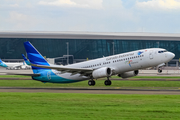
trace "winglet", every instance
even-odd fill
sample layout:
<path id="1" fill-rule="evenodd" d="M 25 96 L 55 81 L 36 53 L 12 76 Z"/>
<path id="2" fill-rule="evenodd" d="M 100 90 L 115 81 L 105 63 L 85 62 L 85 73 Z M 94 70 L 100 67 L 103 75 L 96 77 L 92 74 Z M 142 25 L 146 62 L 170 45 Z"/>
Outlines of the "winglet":
<path id="1" fill-rule="evenodd" d="M 1 59 L 0 58 L 0 63 L 3 63 Z"/>
<path id="2" fill-rule="evenodd" d="M 27 65 L 31 65 L 31 64 L 28 59 L 23 55 L 25 54 L 22 54 L 22 56 L 24 60 Z"/>

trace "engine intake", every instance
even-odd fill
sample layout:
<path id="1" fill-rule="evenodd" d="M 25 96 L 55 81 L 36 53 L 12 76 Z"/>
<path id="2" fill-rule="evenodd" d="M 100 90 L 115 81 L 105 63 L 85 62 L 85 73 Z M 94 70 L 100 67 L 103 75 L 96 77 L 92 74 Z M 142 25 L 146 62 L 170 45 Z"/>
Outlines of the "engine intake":
<path id="1" fill-rule="evenodd" d="M 139 72 L 138 70 L 134 70 L 136 71 L 131 71 L 120 74 L 118 74 L 119 77 L 126 78 L 130 77 L 137 76 Z"/>
<path id="2" fill-rule="evenodd" d="M 97 69 L 92 72 L 92 74 L 93 78 L 98 79 L 96 78 L 108 77 L 112 75 L 112 72 L 110 68 L 106 67 L 102 67 L 102 68 Z"/>

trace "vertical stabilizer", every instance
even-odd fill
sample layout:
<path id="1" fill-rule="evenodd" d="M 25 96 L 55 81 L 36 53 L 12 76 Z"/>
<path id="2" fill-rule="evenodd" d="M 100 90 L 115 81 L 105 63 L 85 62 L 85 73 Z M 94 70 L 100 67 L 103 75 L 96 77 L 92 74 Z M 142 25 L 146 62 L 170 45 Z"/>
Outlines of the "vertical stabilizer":
<path id="1" fill-rule="evenodd" d="M 22 54 L 22 56 L 24 60 L 27 65 L 31 65 L 31 64 L 28 59 L 23 55 L 25 54 Z"/>
<path id="2" fill-rule="evenodd" d="M 31 43 L 27 41 L 28 42 L 24 42 L 24 46 L 26 50 L 28 58 L 29 58 L 30 63 L 39 65 L 43 65 L 50 66 L 49 64 L 44 58 L 38 51 L 37 49 L 36 51 L 36 49 Z M 46 68 L 41 68 L 32 66 L 33 72 L 36 73 L 40 72 Z"/>
<path id="3" fill-rule="evenodd" d="M 3 67 L 9 67 L 4 63 L 6 62 L 3 62 L 0 58 L 0 66 Z"/>

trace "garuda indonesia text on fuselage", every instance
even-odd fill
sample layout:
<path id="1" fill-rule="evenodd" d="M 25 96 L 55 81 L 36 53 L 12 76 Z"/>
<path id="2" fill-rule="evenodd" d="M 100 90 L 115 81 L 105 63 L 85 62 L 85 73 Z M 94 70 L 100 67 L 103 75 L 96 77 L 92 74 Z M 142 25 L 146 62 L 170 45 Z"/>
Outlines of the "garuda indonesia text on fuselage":
<path id="1" fill-rule="evenodd" d="M 88 84 L 91 85 L 95 85 L 95 83 L 94 79 L 102 78 L 103 77 L 107 77 L 107 79 L 104 83 L 106 84 L 104 85 L 111 85 L 111 80 L 110 82 L 109 77 L 113 75 L 117 75 L 123 78 L 125 78 L 135 76 L 138 74 L 138 69 L 141 69 L 150 67 L 157 66 L 163 63 L 166 63 L 173 59 L 175 55 L 173 53 L 169 52 L 164 49 L 158 48 L 144 49 L 115 55 L 87 61 L 79 63 L 77 63 L 65 66 L 53 65 L 47 62 L 43 57 L 30 42 L 25 42 L 24 45 L 30 62 L 32 66 L 32 69 L 34 73 L 32 76 L 33 79 L 36 80 L 44 82 L 61 83 L 68 83 L 77 82 L 85 80 L 89 80 Z"/>

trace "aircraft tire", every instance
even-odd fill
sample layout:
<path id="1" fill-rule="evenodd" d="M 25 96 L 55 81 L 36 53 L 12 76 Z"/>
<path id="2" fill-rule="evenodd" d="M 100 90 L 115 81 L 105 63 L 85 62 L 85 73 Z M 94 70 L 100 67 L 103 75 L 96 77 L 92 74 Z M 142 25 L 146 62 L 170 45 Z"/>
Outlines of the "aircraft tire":
<path id="1" fill-rule="evenodd" d="M 109 86 L 113 83 L 109 80 L 107 80 L 103 83 L 107 86 Z"/>
<path id="2" fill-rule="evenodd" d="M 162 73 L 162 70 L 160 69 L 157 70 L 159 71 L 157 72 Z"/>
<path id="3" fill-rule="evenodd" d="M 89 86 L 94 86 L 95 85 L 95 81 L 93 80 L 89 80 L 88 83 Z"/>

